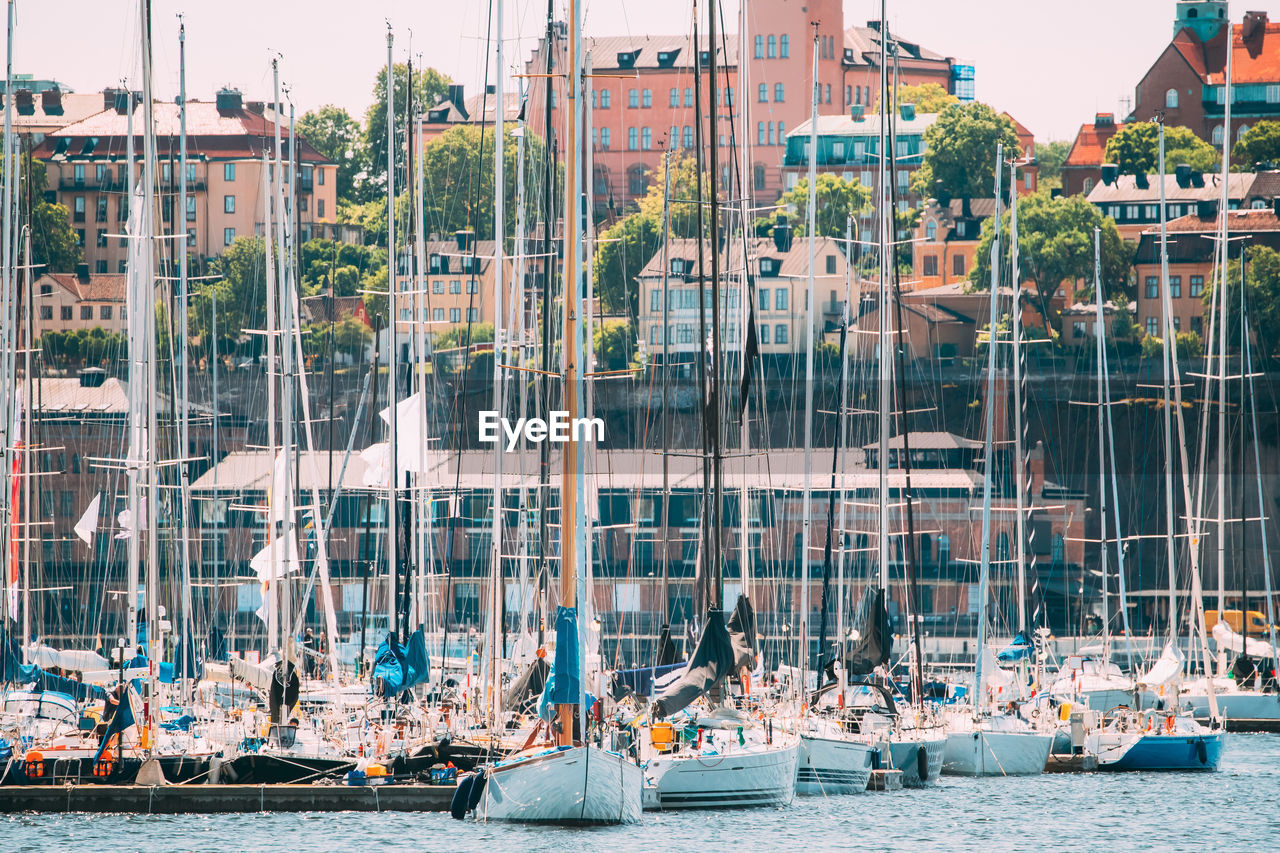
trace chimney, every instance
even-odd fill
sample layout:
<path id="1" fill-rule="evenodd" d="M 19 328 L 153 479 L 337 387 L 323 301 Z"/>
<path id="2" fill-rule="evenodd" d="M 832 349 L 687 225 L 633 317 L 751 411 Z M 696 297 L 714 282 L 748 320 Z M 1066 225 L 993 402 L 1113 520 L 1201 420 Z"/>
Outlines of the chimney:
<path id="1" fill-rule="evenodd" d="M 76 265 L 75 273 L 78 280 L 81 284 L 87 284 L 90 278 L 89 269 L 89 265 L 87 262 L 83 262 Z"/>
<path id="2" fill-rule="evenodd" d="M 961 198 L 962 204 L 962 215 L 966 218 L 972 218 L 971 200 L 968 196 Z"/>
<path id="3" fill-rule="evenodd" d="M 775 245 L 778 251 L 782 253 L 787 253 L 791 250 L 792 244 L 792 228 L 786 215 L 779 215 L 775 224 L 773 231 L 773 237 Z"/>
<path id="4" fill-rule="evenodd" d="M 238 90 L 230 88 L 221 88 L 216 94 L 216 109 L 221 114 L 238 112 L 242 110 L 242 95 Z"/>
<path id="5" fill-rule="evenodd" d="M 113 88 L 109 87 L 103 90 L 103 109 L 106 110 L 115 108 L 117 90 Z"/>
<path id="6" fill-rule="evenodd" d="M 447 97 L 461 116 L 465 119 L 469 118 L 465 103 L 465 88 L 463 84 L 449 84 Z"/>
<path id="7" fill-rule="evenodd" d="M 1212 220 L 1216 218 L 1218 204 L 1216 199 L 1202 199 L 1197 202 L 1197 215 L 1200 220 Z"/>
<path id="8" fill-rule="evenodd" d="M 1101 180 L 1106 185 L 1114 185 L 1119 175 L 1119 168 L 1117 164 L 1104 163 L 1101 167 Z"/>
<path id="9" fill-rule="evenodd" d="M 42 110 L 47 115 L 63 115 L 63 110 L 61 92 L 57 86 L 45 90 L 41 93 L 42 103 Z"/>
<path id="10" fill-rule="evenodd" d="M 128 90 L 120 90 L 114 90 L 114 109 L 120 115 L 128 115 L 131 111 L 133 106 L 136 102 L 133 93 Z"/>
<path id="11" fill-rule="evenodd" d="M 264 115 L 265 111 L 265 102 L 260 100 L 253 101 L 248 101 L 244 103 L 244 108 L 249 112 L 259 115 Z"/>
<path id="12" fill-rule="evenodd" d="M 104 384 L 106 377 L 106 372 L 101 368 L 86 368 L 79 373 L 79 381 L 80 387 L 87 388 L 93 388 L 100 387 Z"/>
<path id="13" fill-rule="evenodd" d="M 1272 209 L 1273 215 L 1280 219 L 1280 196 L 1273 196 L 1272 201 Z"/>
<path id="14" fill-rule="evenodd" d="M 935 197 L 940 207 L 944 208 L 948 208 L 951 200 L 951 195 L 949 191 L 941 180 L 935 180 Z"/>
<path id="15" fill-rule="evenodd" d="M 1268 19 L 1267 11 L 1247 11 L 1244 17 L 1241 29 L 1242 42 L 1251 49 L 1249 53 L 1254 54 L 1262 47 L 1261 42 L 1264 36 Z"/>
<path id="16" fill-rule="evenodd" d="M 912 103 L 904 103 L 899 105 L 899 112 L 902 120 L 907 121 L 912 121 L 915 117 L 915 105 Z"/>
<path id="17" fill-rule="evenodd" d="M 1189 164 L 1181 163 L 1175 167 L 1175 179 L 1179 188 L 1189 188 L 1191 181 L 1191 172 Z"/>
<path id="18" fill-rule="evenodd" d="M 32 91 L 28 89 L 19 89 L 14 92 L 15 103 L 17 111 L 19 115 L 34 115 L 34 97 Z"/>
<path id="19" fill-rule="evenodd" d="M 860 122 L 864 120 L 865 110 L 865 106 L 859 104 L 850 106 L 850 117 L 855 122 Z"/>
<path id="20" fill-rule="evenodd" d="M 1135 186 L 1136 188 L 1145 190 L 1149 189 L 1150 185 L 1147 174 L 1144 172 L 1134 172 Z"/>
<path id="21" fill-rule="evenodd" d="M 1109 127 L 1113 127 L 1115 123 L 1113 113 L 1096 113 L 1094 127 L 1096 128 Z"/>
<path id="22" fill-rule="evenodd" d="M 457 247 L 460 252 L 466 252 L 471 250 L 474 239 L 474 232 L 469 230 L 459 230 L 455 232 L 455 238 Z"/>

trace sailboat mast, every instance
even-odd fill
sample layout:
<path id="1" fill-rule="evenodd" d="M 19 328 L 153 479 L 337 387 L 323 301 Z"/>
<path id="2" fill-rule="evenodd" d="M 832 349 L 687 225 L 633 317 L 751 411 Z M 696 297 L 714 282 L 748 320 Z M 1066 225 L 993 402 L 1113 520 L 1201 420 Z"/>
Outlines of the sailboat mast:
<path id="1" fill-rule="evenodd" d="M 889 109 L 888 66 L 888 47 L 885 32 L 885 1 L 880 0 L 881 40 L 877 162 L 878 166 L 877 185 L 879 199 L 878 210 L 880 218 L 878 241 L 879 262 L 877 359 L 878 379 L 878 515 L 877 552 L 880 589 L 887 592 L 889 579 L 889 503 L 888 466 L 891 397 L 890 384 L 891 361 L 888 350 L 902 338 L 890 340 L 889 321 L 889 279 L 891 267 L 897 261 L 890 256 L 893 251 L 891 225 L 893 214 L 889 197 L 888 146 L 887 126 Z"/>
<path id="2" fill-rule="evenodd" d="M 501 417 L 506 414 L 503 377 L 503 356 L 504 348 L 503 323 L 505 214 L 504 137 L 505 100 L 504 83 L 503 0 L 497 0 L 495 12 L 495 39 L 496 45 L 494 147 L 494 253 L 493 264 L 494 334 L 493 405 Z M 503 574 L 502 568 L 503 506 L 502 478 L 503 474 L 503 449 L 500 443 L 495 443 L 492 506 L 492 553 L 489 613 L 490 635 L 488 642 L 490 709 L 493 727 L 498 726 L 501 709 L 500 670 L 499 661 L 503 655 L 500 646 L 503 616 L 502 600 Z"/>
<path id="3" fill-rule="evenodd" d="M 708 146 L 709 152 L 709 211 L 712 293 L 711 297 L 710 386 L 710 404 L 707 410 L 711 420 L 708 428 L 711 440 L 712 486 L 711 522 L 712 546 L 706 556 L 709 562 L 711 589 L 711 607 L 715 610 L 723 610 L 722 546 L 723 542 L 723 485 L 720 417 L 721 401 L 721 339 L 720 328 L 722 287 L 719 268 L 720 235 L 719 230 L 719 117 L 721 104 L 716 83 L 716 32 L 716 9 L 718 0 L 708 0 L 708 70 L 709 124 Z"/>
<path id="4" fill-rule="evenodd" d="M 1171 300 L 1168 291 L 1169 272 L 1168 263 L 1167 214 L 1165 200 L 1164 161 L 1165 153 L 1164 126 L 1162 120 L 1158 124 L 1158 169 L 1160 188 L 1160 253 L 1161 273 L 1160 286 L 1163 298 L 1162 329 L 1163 436 L 1165 444 L 1164 465 L 1166 544 L 1166 559 L 1168 575 L 1168 634 L 1171 641 L 1176 639 L 1176 578 L 1175 523 L 1173 457 L 1174 452 L 1171 384 L 1172 360 L 1176 344 L 1171 314 Z"/>
<path id="5" fill-rule="evenodd" d="M 267 503 L 267 542 L 271 568 L 267 588 L 266 612 L 268 651 L 274 652 L 280 649 L 279 588 L 284 570 L 279 555 L 277 522 L 282 514 L 277 508 L 284 495 L 278 494 L 275 474 L 277 463 L 277 384 L 279 372 L 276 359 L 279 342 L 274 331 L 278 328 L 275 276 L 273 214 L 274 196 L 271 172 L 274 167 L 264 149 L 262 159 L 262 186 L 264 221 L 264 257 L 266 310 L 267 416 L 267 457 L 271 465 L 270 491 Z"/>
<path id="6" fill-rule="evenodd" d="M 187 157 L 187 103 L 185 81 L 185 23 L 179 23 L 179 89 L 180 93 L 179 178 L 179 200 L 176 221 L 180 223 L 182 238 L 175 240 L 175 249 L 179 254 L 178 362 L 179 453 L 181 523 L 179 527 L 182 580 L 181 587 L 181 617 L 182 625 L 179 643 L 182 650 L 182 670 L 179 674 L 184 703 L 190 700 L 190 680 L 185 677 L 190 666 L 193 647 L 191 638 L 192 602 L 192 584 L 189 541 L 191 519 L 189 451 L 188 323 L 188 259 L 185 212 L 188 187 L 186 171 Z"/>
<path id="7" fill-rule="evenodd" d="M 661 526 L 663 538 L 661 586 L 661 606 L 663 627 L 669 626 L 669 602 L 668 589 L 670 569 L 669 549 L 670 475 L 670 444 L 671 436 L 670 413 L 670 315 L 671 297 L 669 287 L 669 248 L 671 236 L 670 218 L 671 170 L 670 149 L 664 155 L 664 195 L 662 233 L 662 397 L 663 404 L 662 431 L 662 503 Z"/>
<path id="8" fill-rule="evenodd" d="M 397 305 L 396 278 L 399 264 L 396 248 L 395 213 L 395 144 L 394 95 L 395 81 L 393 59 L 394 35 L 389 25 L 387 33 L 386 115 L 387 149 L 386 153 L 388 242 L 388 404 L 387 457 L 389 470 L 386 539 L 388 575 L 388 630 L 399 632 L 396 588 L 398 571 L 397 541 L 399 534 L 398 487 L 399 470 L 397 446 L 398 440 L 398 342 L 397 327 L 399 320 Z M 411 78 L 406 81 L 409 88 L 414 84 Z"/>
<path id="9" fill-rule="evenodd" d="M 582 204 L 579 168 L 579 134 L 581 119 L 580 89 L 581 81 L 580 11 L 577 0 L 568 0 L 568 40 L 569 72 L 566 78 L 566 98 L 569 106 L 565 150 L 565 228 L 564 251 L 565 261 L 563 311 L 564 405 L 571 425 L 578 416 L 581 400 L 579 369 L 579 287 L 582 274 L 581 264 Z M 579 602 L 578 561 L 585 536 L 583 525 L 580 488 L 583 475 L 576 431 L 570 429 L 570 440 L 563 444 L 561 456 L 561 606 L 577 609 L 580 666 L 585 664 L 584 602 Z M 574 705 L 564 704 L 558 707 L 560 729 L 558 736 L 560 745 L 573 745 Z M 582 705 L 583 737 L 587 707 L 583 698 Z M 579 673 L 583 690 L 588 686 Z"/>
<path id="10" fill-rule="evenodd" d="M 1218 221 L 1218 256 L 1220 260 L 1219 286 L 1215 295 L 1219 301 L 1220 330 L 1218 347 L 1217 466 L 1216 470 L 1217 508 L 1217 606 L 1221 620 L 1225 606 L 1226 544 L 1225 494 L 1226 454 L 1226 409 L 1228 301 L 1226 284 L 1229 251 L 1227 218 L 1228 214 L 1231 125 L 1232 27 L 1228 24 L 1226 58 L 1224 78 L 1224 116 L 1220 182 L 1221 194 Z"/>
<path id="11" fill-rule="evenodd" d="M 1011 359 L 1013 376 L 1014 413 L 1015 533 L 1017 545 L 1017 563 L 1016 567 L 1018 614 L 1018 632 L 1025 632 L 1027 627 L 1026 564 L 1028 554 L 1026 535 L 1027 466 L 1024 456 L 1026 450 L 1024 438 L 1025 422 L 1022 353 L 1022 298 L 1018 252 L 1018 197 L 1016 175 L 1017 157 L 1010 160 L 1010 244 L 1013 328 L 1011 337 L 1013 350 Z"/>
<path id="12" fill-rule="evenodd" d="M 982 523 L 978 593 L 977 643 L 975 653 L 975 678 L 973 694 L 973 710 L 976 717 L 981 712 L 982 694 L 983 661 L 986 639 L 986 614 L 990 575 L 991 520 L 992 510 L 992 489 L 995 472 L 993 443 L 995 419 L 996 360 L 1000 251 L 1000 208 L 1003 154 L 1003 143 L 997 143 L 994 195 L 995 205 L 993 216 L 994 228 L 990 260 L 991 280 L 990 285 L 987 366 L 987 385 L 984 439 L 984 466 Z"/>
<path id="13" fill-rule="evenodd" d="M 1107 576 L 1107 510 L 1106 467 L 1104 419 L 1106 405 L 1104 383 L 1105 357 L 1105 332 L 1100 253 L 1100 229 L 1095 226 L 1094 233 L 1095 334 L 1097 391 L 1097 420 L 1099 460 L 1098 476 L 1099 500 L 1099 566 L 1101 587 L 1103 663 L 1110 663 L 1110 639 L 1109 582 Z M 1123 545 L 1117 540 L 1118 548 Z M 1122 599 L 1120 606 L 1125 607 Z"/>
<path id="14" fill-rule="evenodd" d="M 12 98 L 15 0 L 7 0 L 7 46 L 4 94 L 3 161 L 3 206 L 0 256 L 2 260 L 0 271 L 0 320 L 3 324 L 3 337 L 0 342 L 5 351 L 0 358 L 0 427 L 0 452 L 3 458 L 5 494 L 10 494 L 13 467 L 18 458 L 16 449 L 10 446 L 14 427 L 14 389 L 9 383 L 14 379 L 13 361 L 16 339 L 12 294 L 13 266 L 11 239 L 14 222 L 14 195 L 13 188 L 15 173 L 13 158 Z M 16 594 L 17 561 L 11 545 L 4 547 L 4 581 L 6 596 L 0 624 L 6 624 L 10 616 L 10 602 Z M 4 522 L 3 529 L 12 535 L 12 515 L 15 511 L 11 501 L 0 512 Z"/>
<path id="15" fill-rule="evenodd" d="M 812 455 L 814 360 L 815 334 L 813 318 L 815 305 L 816 228 L 817 131 L 819 92 L 818 71 L 818 37 L 815 23 L 812 44 L 812 67 L 811 108 L 808 159 L 808 194 L 807 205 L 808 269 L 806 299 L 806 336 L 804 414 L 804 450 L 801 543 L 798 568 L 800 583 L 800 622 L 798 634 L 798 660 L 801 696 L 805 697 L 809 656 L 808 618 L 809 614 L 809 556 L 811 529 L 811 481 Z M 803 713 L 806 703 L 802 697 L 801 708 Z"/>

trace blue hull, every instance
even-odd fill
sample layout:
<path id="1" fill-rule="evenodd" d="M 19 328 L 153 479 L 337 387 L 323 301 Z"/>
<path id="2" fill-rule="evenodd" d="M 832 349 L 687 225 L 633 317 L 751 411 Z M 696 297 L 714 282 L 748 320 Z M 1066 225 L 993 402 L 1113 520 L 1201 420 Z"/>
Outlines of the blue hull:
<path id="1" fill-rule="evenodd" d="M 1154 735 L 1145 736 L 1130 748 L 1119 761 L 1112 764 L 1100 766 L 1100 769 L 1132 771 L 1211 771 L 1217 769 L 1224 745 L 1224 735 L 1220 732 L 1203 735 L 1178 735 L 1174 736 Z"/>

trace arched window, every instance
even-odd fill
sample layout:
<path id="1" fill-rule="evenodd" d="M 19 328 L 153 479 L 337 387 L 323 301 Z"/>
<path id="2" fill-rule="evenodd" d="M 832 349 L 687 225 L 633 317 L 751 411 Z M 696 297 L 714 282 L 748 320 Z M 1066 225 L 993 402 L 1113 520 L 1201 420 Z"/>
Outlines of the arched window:
<path id="1" fill-rule="evenodd" d="M 926 236 L 927 240 L 932 241 L 936 240 L 937 234 L 937 225 L 935 220 L 928 220 L 926 227 Z"/>
<path id="2" fill-rule="evenodd" d="M 609 176 L 608 169 L 603 166 L 596 166 L 594 180 L 594 193 L 598 196 L 607 196 L 609 191 Z"/>
<path id="3" fill-rule="evenodd" d="M 1218 146 L 1222 144 L 1224 133 L 1222 125 L 1216 125 L 1211 132 L 1211 140 L 1213 145 Z"/>
<path id="4" fill-rule="evenodd" d="M 1194 8 L 1187 9 L 1187 17 L 1190 19 L 1194 19 L 1198 17 L 1198 10 Z"/>
<path id="5" fill-rule="evenodd" d="M 647 183 L 645 170 L 643 166 L 633 166 L 628 173 L 628 187 L 629 193 L 633 196 L 639 196 L 644 194 L 647 188 Z"/>
<path id="6" fill-rule="evenodd" d="M 1242 124 L 1237 128 L 1236 135 L 1236 140 L 1238 141 L 1242 139 L 1249 130 L 1249 126 L 1246 124 Z"/>
<path id="7" fill-rule="evenodd" d="M 1083 181 L 1082 186 L 1084 195 L 1088 195 L 1094 186 L 1094 180 L 1090 177 L 1086 177 Z"/>
<path id="8" fill-rule="evenodd" d="M 753 185 L 755 190 L 764 190 L 766 181 L 766 167 L 760 163 L 756 163 L 753 168 Z"/>
<path id="9" fill-rule="evenodd" d="M 789 58 L 789 35 L 784 34 L 780 36 L 780 58 Z"/>
<path id="10" fill-rule="evenodd" d="M 1178 107 L 1178 91 L 1171 87 L 1166 93 L 1165 104 L 1166 108 L 1173 109 Z"/>
<path id="11" fill-rule="evenodd" d="M 777 54 L 777 37 L 774 35 L 768 35 L 768 52 L 767 54 L 768 58 L 776 58 Z"/>

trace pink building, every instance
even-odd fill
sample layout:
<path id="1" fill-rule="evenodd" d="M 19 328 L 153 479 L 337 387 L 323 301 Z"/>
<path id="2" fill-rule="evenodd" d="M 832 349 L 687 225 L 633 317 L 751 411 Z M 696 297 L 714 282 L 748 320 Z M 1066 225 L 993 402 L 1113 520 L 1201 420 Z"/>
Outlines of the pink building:
<path id="1" fill-rule="evenodd" d="M 739 92 L 739 37 L 731 32 L 716 45 L 717 105 L 710 108 L 705 71 L 701 79 L 701 110 L 699 114 L 695 58 L 688 35 L 595 37 L 584 40 L 593 65 L 590 93 L 595 176 L 592 186 L 596 213 L 613 216 L 644 192 L 664 150 L 694 147 L 696 116 L 715 114 L 716 138 L 721 147 L 721 182 L 727 193 L 747 192 L 757 204 L 774 201 L 783 190 L 782 165 L 787 133 L 809 117 L 815 37 L 818 56 L 818 82 L 823 114 L 844 114 L 850 106 L 875 103 L 882 54 L 879 21 L 847 28 L 840 0 L 759 0 L 748 5 L 747 92 Z M 953 60 L 896 37 L 898 83 L 908 85 L 935 82 L 954 92 Z M 531 130 L 543 133 L 545 112 L 544 78 L 530 78 L 528 119 Z M 565 82 L 553 77 L 552 114 L 553 135 L 563 134 Z M 563 27 L 556 30 L 553 75 L 568 66 Z M 546 41 L 544 37 L 526 66 L 529 74 L 546 73 Z M 748 174 L 737 175 L 737 144 L 749 146 Z M 706 70 L 711 58 L 703 35 L 697 65 Z M 744 112 L 748 139 L 738 140 Z M 724 22 L 725 30 L 736 29 L 737 15 Z M 710 121 L 703 124 L 704 133 L 711 133 Z M 971 90 L 961 89 L 961 96 L 971 97 Z"/>

